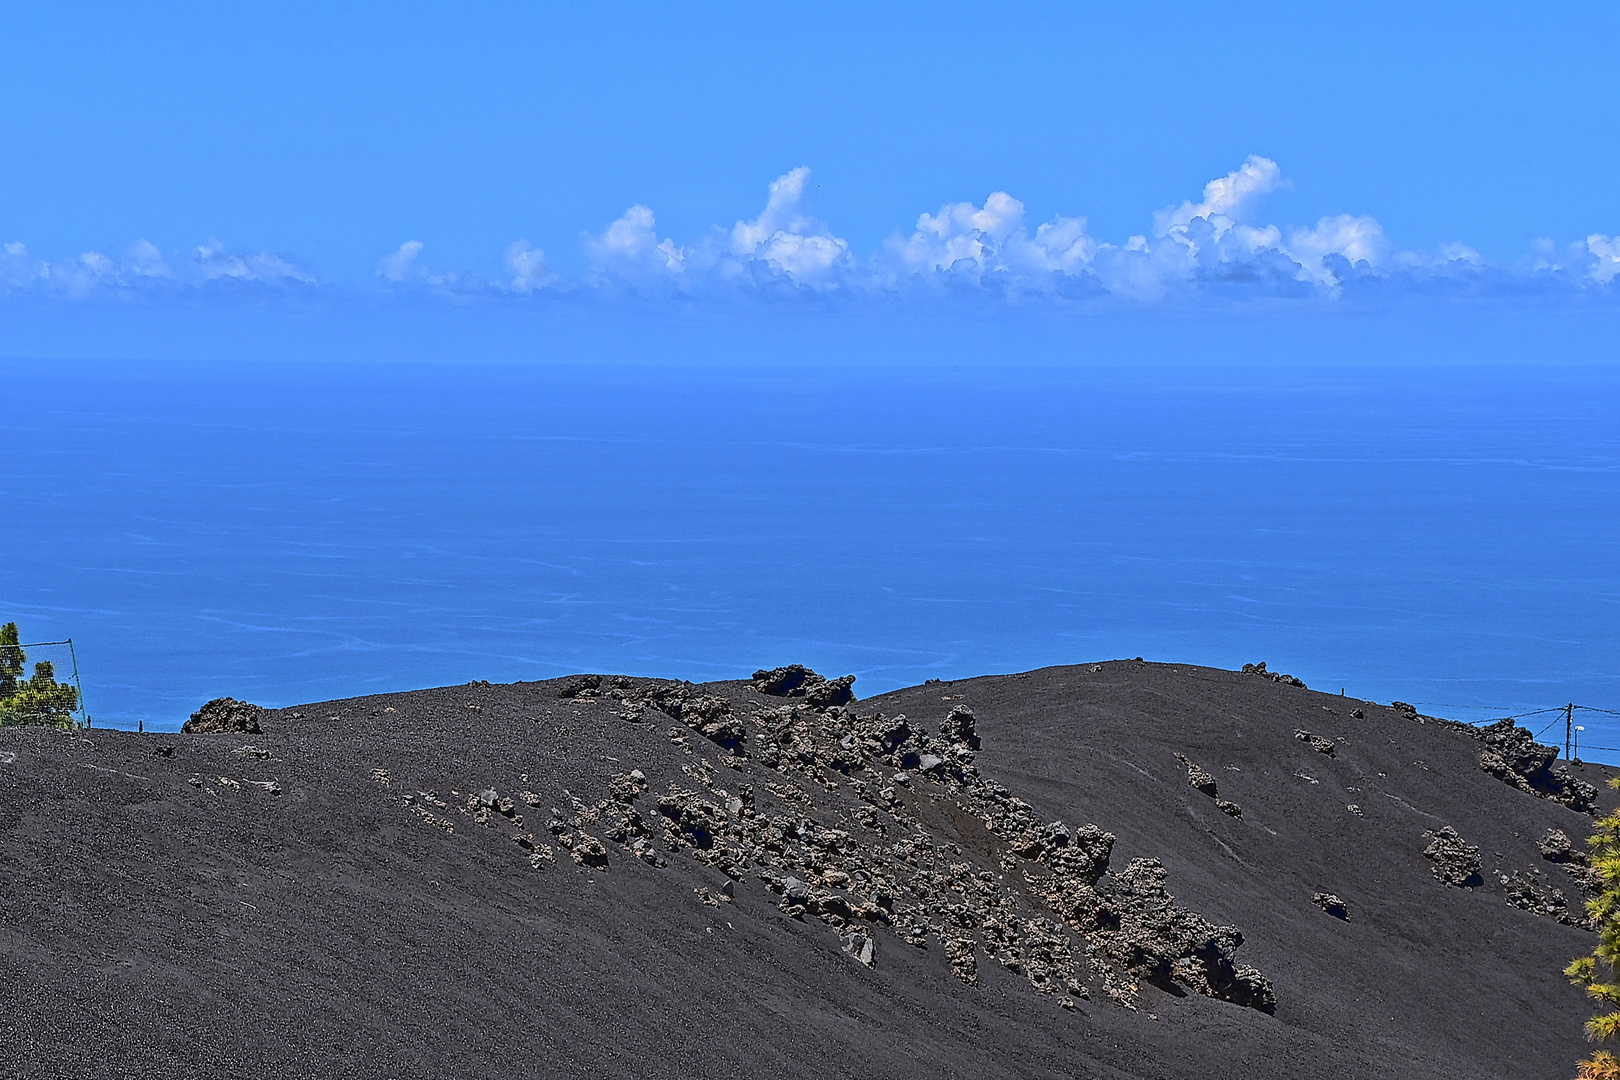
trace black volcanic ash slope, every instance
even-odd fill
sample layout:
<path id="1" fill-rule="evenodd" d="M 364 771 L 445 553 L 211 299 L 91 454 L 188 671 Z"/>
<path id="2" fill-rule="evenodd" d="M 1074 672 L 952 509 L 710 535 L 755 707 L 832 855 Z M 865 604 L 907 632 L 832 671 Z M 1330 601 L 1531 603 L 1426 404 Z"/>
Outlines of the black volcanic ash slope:
<path id="1" fill-rule="evenodd" d="M 1607 769 L 1561 769 L 1511 723 L 1480 732 L 1399 709 L 1315 693 L 1275 676 L 1123 661 L 916 687 L 856 703 L 848 683 L 790 667 L 719 685 L 594 676 L 510 686 L 479 684 L 269 711 L 213 704 L 184 736 L 0 731 L 0 961 L 7 1001 L 0 1024 L 21 1076 L 638 1076 L 1564 1077 L 1580 1052 L 1585 1003 L 1558 971 L 1593 944 L 1579 905 L 1589 878 L 1580 851 Z"/>

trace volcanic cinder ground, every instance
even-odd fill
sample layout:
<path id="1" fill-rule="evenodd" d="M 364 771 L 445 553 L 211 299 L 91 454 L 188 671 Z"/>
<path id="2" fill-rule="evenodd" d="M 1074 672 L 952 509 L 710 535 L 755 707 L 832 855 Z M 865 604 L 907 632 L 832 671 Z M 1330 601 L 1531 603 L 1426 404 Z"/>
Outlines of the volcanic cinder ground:
<path id="1" fill-rule="evenodd" d="M 769 1077 L 1564 1078 L 1582 1053 L 1587 1002 L 1559 973 L 1596 938 L 1549 915 L 1545 900 L 1580 915 L 1580 874 L 1544 857 L 1539 843 L 1555 828 L 1582 844 L 1593 818 L 1483 771 L 1479 737 L 1399 710 L 1222 669 L 1114 661 L 919 686 L 827 709 L 741 681 L 694 686 L 636 678 L 469 685 L 263 711 L 260 732 L 176 735 L 0 729 L 0 1072 L 13 1077 Z M 1168 974 L 1127 962 L 1154 926 L 1220 942 Z M 1479 853 L 1472 884 L 1446 884 L 1425 852 L 1445 825 Z M 1228 980 L 1251 968 L 1269 985 L 1273 1003 Z M 1601 787 L 1611 770 L 1586 764 L 1572 774 Z M 1343 899 L 1347 921 L 1312 900 L 1320 892 Z"/>

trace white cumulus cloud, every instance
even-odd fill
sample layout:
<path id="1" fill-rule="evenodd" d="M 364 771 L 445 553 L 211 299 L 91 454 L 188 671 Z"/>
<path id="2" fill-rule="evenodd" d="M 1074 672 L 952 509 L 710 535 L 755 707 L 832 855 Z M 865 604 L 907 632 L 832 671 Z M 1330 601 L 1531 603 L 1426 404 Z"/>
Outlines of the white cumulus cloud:
<path id="1" fill-rule="evenodd" d="M 5 244 L 0 250 L 0 282 L 9 288 L 23 288 L 35 282 L 42 276 L 43 264 L 31 256 L 25 244 L 16 240 Z"/>
<path id="2" fill-rule="evenodd" d="M 1037 227 L 1033 237 L 1029 234 L 1024 203 L 1003 191 L 992 192 L 981 205 L 965 202 L 944 204 L 937 214 L 922 213 L 910 237 L 891 236 L 886 246 L 889 261 L 911 277 L 942 273 L 979 280 L 991 277 L 1015 288 L 1043 289 L 1089 271 L 1099 245 L 1087 234 L 1085 218 L 1060 216 Z"/>
<path id="3" fill-rule="evenodd" d="M 1592 261 L 1588 273 L 1591 279 L 1601 284 L 1610 284 L 1620 273 L 1620 236 L 1610 236 L 1594 233 L 1586 238 L 1585 247 Z"/>
<path id="4" fill-rule="evenodd" d="M 944 204 L 937 214 L 922 213 L 910 238 L 890 238 L 889 249 L 911 273 L 947 270 L 966 262 L 979 273 L 991 268 L 1001 241 L 1023 225 L 1025 211 L 1022 203 L 1004 192 L 990 193 L 982 206 L 966 202 Z"/>
<path id="5" fill-rule="evenodd" d="M 631 281 L 665 278 L 681 274 L 685 270 L 686 252 L 667 238 L 660 240 L 656 233 L 656 221 L 653 211 L 645 205 L 638 204 L 630 208 L 599 234 L 588 235 L 584 242 L 585 252 L 596 272 Z"/>
<path id="6" fill-rule="evenodd" d="M 806 206 L 814 190 L 808 167 L 792 168 L 771 181 L 757 215 L 714 227 L 684 246 L 659 233 L 653 209 L 638 202 L 601 230 L 581 237 L 589 268 L 577 278 L 554 272 L 544 251 L 524 238 L 500 252 L 502 271 L 489 277 L 430 271 L 421 240 L 408 240 L 376 260 L 376 280 L 386 287 L 509 296 L 543 290 L 564 295 L 664 292 L 694 298 L 846 295 L 865 298 L 927 296 L 947 302 L 974 295 L 1061 305 L 1103 299 L 1141 303 L 1282 299 L 1325 300 L 1421 295 L 1490 296 L 1506 294 L 1613 296 L 1620 278 L 1620 235 L 1594 233 L 1572 243 L 1537 240 L 1525 260 L 1512 267 L 1494 266 L 1475 249 L 1455 242 L 1416 252 L 1398 247 L 1373 215 L 1347 212 L 1320 217 L 1312 224 L 1267 221 L 1264 199 L 1289 183 L 1275 160 L 1251 154 L 1235 169 L 1206 183 L 1198 195 L 1146 215 L 1142 232 L 1117 242 L 1094 237 L 1083 215 L 1059 212 L 1036 224 L 1022 201 L 1002 189 L 979 201 L 954 201 L 918 215 L 912 228 L 891 234 L 877 252 L 863 257 Z M 36 257 L 20 240 L 0 245 L 0 292 L 63 296 L 172 296 L 222 283 L 316 284 L 311 272 L 277 253 L 240 253 L 213 239 L 188 252 L 168 254 L 144 238 L 108 254 L 92 251 L 60 259 Z"/>
<path id="7" fill-rule="evenodd" d="M 196 248 L 193 261 L 204 280 L 228 280 L 269 283 L 297 282 L 303 284 L 314 284 L 315 278 L 281 257 L 267 252 L 245 254 L 228 251 L 220 241 L 212 239 Z"/>
<path id="8" fill-rule="evenodd" d="M 804 212 L 801 205 L 811 170 L 801 165 L 769 184 L 767 204 L 758 217 L 750 221 L 736 221 L 728 236 L 728 254 L 733 262 L 721 259 L 721 264 L 732 271 L 756 261 L 798 284 L 819 288 L 834 288 L 838 272 L 850 262 L 849 243 L 835 235 L 824 225 Z"/>
<path id="9" fill-rule="evenodd" d="M 509 287 L 518 292 L 529 292 L 545 286 L 551 282 L 554 276 L 549 271 L 544 253 L 541 249 L 534 247 L 526 240 L 519 240 L 508 246 L 504 254 L 504 263 L 511 275 Z"/>
<path id="10" fill-rule="evenodd" d="M 1366 263 L 1370 267 L 1379 267 L 1388 254 L 1389 247 L 1381 224 L 1371 217 L 1344 214 L 1320 219 L 1314 228 L 1292 228 L 1284 251 L 1301 266 L 1301 275 L 1317 283 L 1331 286 L 1337 282 L 1323 261 L 1332 255 L 1340 255 L 1351 264 Z"/>
<path id="11" fill-rule="evenodd" d="M 397 250 L 381 258 L 378 263 L 378 275 L 387 281 L 397 283 L 409 280 L 417 271 L 416 261 L 425 246 L 422 241 L 410 240 L 402 243 Z"/>
<path id="12" fill-rule="evenodd" d="M 1223 177 L 1208 181 L 1201 202 L 1184 201 L 1179 207 L 1168 208 L 1155 214 L 1155 224 L 1158 235 L 1167 235 L 1175 226 L 1184 226 L 1196 218 L 1206 218 L 1217 224 L 1218 231 L 1226 231 L 1217 223 L 1217 219 L 1225 219 L 1227 226 L 1248 221 L 1263 197 L 1286 184 L 1279 165 L 1270 159 L 1251 154 L 1237 169 Z"/>
<path id="13" fill-rule="evenodd" d="M 141 239 L 130 245 L 125 263 L 128 273 L 137 278 L 168 279 L 174 277 L 162 253 L 156 246 L 146 239 Z"/>

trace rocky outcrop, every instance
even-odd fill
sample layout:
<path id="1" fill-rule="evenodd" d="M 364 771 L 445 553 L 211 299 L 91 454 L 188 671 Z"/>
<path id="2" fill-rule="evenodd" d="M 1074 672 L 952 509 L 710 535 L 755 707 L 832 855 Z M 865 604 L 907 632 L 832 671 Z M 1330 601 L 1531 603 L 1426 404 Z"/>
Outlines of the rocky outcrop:
<path id="1" fill-rule="evenodd" d="M 939 730 L 940 738 L 950 746 L 976 750 L 981 749 L 981 741 L 976 730 L 976 718 L 971 708 L 964 705 L 956 705 L 941 724 Z"/>
<path id="2" fill-rule="evenodd" d="M 191 715 L 181 728 L 184 733 L 214 734 L 225 733 L 262 734 L 259 721 L 264 710 L 259 706 L 227 697 L 212 699 Z"/>
<path id="3" fill-rule="evenodd" d="M 1173 993 L 1180 987 L 1270 1013 L 1275 1010 L 1276 1000 L 1271 985 L 1256 968 L 1236 965 L 1232 956 L 1244 940 L 1237 928 L 1216 926 L 1204 918 L 1176 906 L 1165 888 L 1166 872 L 1157 859 L 1137 859 L 1100 887 L 1101 911 L 1120 922 L 1117 931 L 1098 935 L 1102 953 L 1117 965 Z"/>
<path id="4" fill-rule="evenodd" d="M 882 963 L 884 934 L 913 949 L 941 948 L 954 977 L 977 986 L 981 962 L 995 962 L 1068 1007 L 1097 991 L 1132 1009 L 1143 981 L 1176 993 L 1199 993 L 1270 1012 L 1276 997 L 1265 976 L 1235 959 L 1244 937 L 1237 928 L 1217 925 L 1177 903 L 1158 860 L 1138 859 L 1110 873 L 1115 837 L 1100 827 L 1039 820 L 1030 804 L 979 772 L 973 760 L 981 744 L 973 711 L 958 705 L 934 725 L 838 705 L 818 707 L 794 689 L 817 685 L 803 669 L 778 669 L 757 675 L 754 686 L 786 702 L 742 718 L 733 700 L 683 684 L 642 685 L 632 696 L 644 707 L 654 707 L 731 751 L 719 760 L 696 754 L 661 793 L 639 768 L 612 778 L 607 797 L 590 806 L 568 794 L 573 811 L 554 811 L 545 829 L 580 865 L 610 871 L 613 846 L 656 867 L 682 856 L 712 868 L 731 882 L 758 881 L 788 916 L 824 923 L 853 962 L 870 966 Z M 464 811 L 487 825 L 499 824 L 499 797 L 489 789 Z M 531 834 L 523 833 L 533 866 L 547 867 Z"/>
<path id="5" fill-rule="evenodd" d="M 1301 680 L 1291 675 L 1268 671 L 1266 661 L 1261 661 L 1257 663 L 1247 663 L 1243 665 L 1242 672 L 1246 674 L 1256 675 L 1277 683 L 1304 689 L 1307 685 Z"/>
<path id="6" fill-rule="evenodd" d="M 854 675 L 846 675 L 830 681 L 802 665 L 794 664 L 773 669 L 756 671 L 753 676 L 754 690 L 769 696 L 801 698 L 814 709 L 846 705 L 854 700 L 852 686 L 856 680 Z"/>
<path id="7" fill-rule="evenodd" d="M 1436 879 L 1448 886 L 1474 888 L 1484 884 L 1479 872 L 1481 864 L 1479 849 L 1463 840 L 1453 826 L 1447 825 L 1438 830 L 1424 833 L 1432 840 L 1423 853 L 1432 863 L 1431 869 Z"/>
<path id="8" fill-rule="evenodd" d="M 741 722 L 733 713 L 731 701 L 718 695 L 704 693 L 684 683 L 650 685 L 638 693 L 632 703 L 639 706 L 650 705 L 672 718 L 677 720 L 709 740 L 739 756 L 746 756 L 746 731 Z"/>
<path id="9" fill-rule="evenodd" d="M 1533 735 L 1508 717 L 1483 726 L 1421 714 L 1411 703 L 1395 701 L 1389 706 L 1407 719 L 1420 724 L 1432 724 L 1444 727 L 1486 743 L 1478 759 L 1481 769 L 1523 792 L 1561 804 L 1583 813 L 1596 814 L 1597 792 L 1595 786 L 1572 775 L 1567 766 L 1553 766 L 1559 754 L 1556 747 L 1535 742 Z"/>
<path id="10" fill-rule="evenodd" d="M 593 674 L 586 674 L 572 677 L 564 682 L 557 692 L 558 698 L 563 700 L 580 699 L 590 700 L 596 697 L 603 681 L 601 676 Z"/>
<path id="11" fill-rule="evenodd" d="M 1595 786 L 1571 775 L 1567 766 L 1552 767 L 1558 755 L 1557 747 L 1536 743 L 1529 731 L 1516 725 L 1512 719 L 1504 719 L 1483 727 L 1467 729 L 1485 744 L 1479 759 L 1481 768 L 1506 783 L 1529 794 L 1548 799 L 1584 813 L 1595 814 L 1598 794 Z"/>

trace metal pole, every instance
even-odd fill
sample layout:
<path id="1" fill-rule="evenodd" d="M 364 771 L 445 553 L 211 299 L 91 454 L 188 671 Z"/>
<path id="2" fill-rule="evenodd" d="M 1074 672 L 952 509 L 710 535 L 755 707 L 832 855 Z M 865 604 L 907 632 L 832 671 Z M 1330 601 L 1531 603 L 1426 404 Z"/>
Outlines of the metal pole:
<path id="1" fill-rule="evenodd" d="M 1572 702 L 1565 706 L 1566 718 L 1566 731 L 1565 754 L 1566 760 L 1573 760 L 1571 751 L 1572 741 L 1572 716 L 1574 706 Z"/>
<path id="2" fill-rule="evenodd" d="M 90 727 L 90 718 L 84 700 L 76 658 L 76 654 L 71 637 L 66 640 L 70 652 L 70 659 L 72 666 L 72 672 L 79 703 L 79 709 L 85 720 L 86 727 Z"/>

